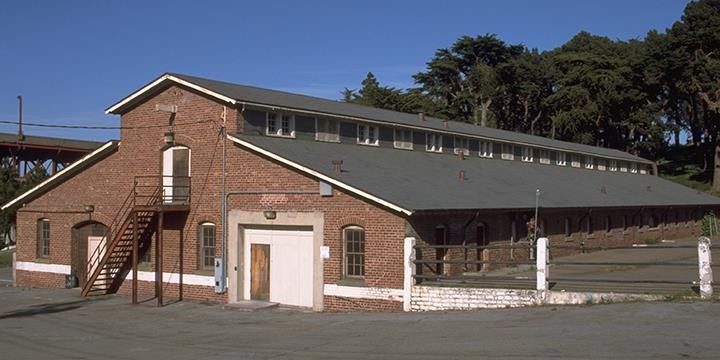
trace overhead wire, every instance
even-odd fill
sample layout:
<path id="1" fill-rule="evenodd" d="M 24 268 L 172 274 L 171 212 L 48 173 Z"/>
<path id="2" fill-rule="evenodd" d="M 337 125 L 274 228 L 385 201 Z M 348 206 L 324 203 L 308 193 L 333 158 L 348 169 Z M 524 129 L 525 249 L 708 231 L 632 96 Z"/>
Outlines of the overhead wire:
<path id="1" fill-rule="evenodd" d="M 112 130 L 135 129 L 164 128 L 169 125 L 156 125 L 134 126 L 98 126 L 76 125 L 43 124 L 39 123 L 35 123 L 23 122 L 22 125 L 26 126 L 52 128 L 78 129 L 101 130 Z M 177 126 L 197 124 L 212 122 L 214 121 L 210 119 L 192 122 L 173 123 L 173 126 Z M 18 121 L 13 121 L 0 120 L 0 124 L 20 125 Z"/>

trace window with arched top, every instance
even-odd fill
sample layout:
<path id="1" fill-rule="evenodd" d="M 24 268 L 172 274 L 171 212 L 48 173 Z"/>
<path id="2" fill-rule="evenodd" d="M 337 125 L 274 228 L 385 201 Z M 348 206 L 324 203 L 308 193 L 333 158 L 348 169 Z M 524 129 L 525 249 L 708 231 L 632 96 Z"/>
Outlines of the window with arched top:
<path id="1" fill-rule="evenodd" d="M 198 270 L 213 270 L 214 268 L 215 249 L 216 241 L 216 227 L 214 223 L 210 222 L 204 222 L 198 225 L 198 241 L 199 253 Z"/>
<path id="2" fill-rule="evenodd" d="M 37 220 L 37 258 L 45 258 L 49 257 L 50 251 L 50 223 L 49 219 L 44 218 Z"/>
<path id="3" fill-rule="evenodd" d="M 365 275 L 365 232 L 363 228 L 359 226 L 349 226 L 344 228 L 342 232 L 343 242 L 343 276 L 347 278 L 363 278 Z"/>

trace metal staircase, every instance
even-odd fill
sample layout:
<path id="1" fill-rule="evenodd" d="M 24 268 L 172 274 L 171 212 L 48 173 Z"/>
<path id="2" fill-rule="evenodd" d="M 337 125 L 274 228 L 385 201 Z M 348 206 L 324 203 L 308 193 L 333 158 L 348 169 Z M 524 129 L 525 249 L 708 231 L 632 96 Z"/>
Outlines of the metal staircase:
<path id="1" fill-rule="evenodd" d="M 107 294 L 117 292 L 133 265 L 133 241 L 137 239 L 138 251 L 137 257 L 141 258 L 149 249 L 152 236 L 159 231 L 162 221 L 158 221 L 163 212 L 178 211 L 189 211 L 189 178 L 179 181 L 183 185 L 175 185 L 171 188 L 163 184 L 163 177 L 151 176 L 137 176 L 133 188 L 121 206 L 103 238 L 88 259 L 87 266 L 88 277 L 81 292 L 82 296 Z"/>

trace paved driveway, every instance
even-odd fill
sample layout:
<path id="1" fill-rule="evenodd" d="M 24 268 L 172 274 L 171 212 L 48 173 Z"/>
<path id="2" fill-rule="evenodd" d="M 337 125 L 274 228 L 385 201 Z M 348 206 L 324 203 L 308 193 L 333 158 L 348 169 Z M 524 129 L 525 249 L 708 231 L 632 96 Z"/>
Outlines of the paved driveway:
<path id="1" fill-rule="evenodd" d="M 499 358 L 524 359 L 551 358 L 555 359 L 618 358 L 648 359 L 665 358 L 720 358 L 720 303 L 646 303 L 564 307 L 537 307 L 520 309 L 467 312 L 352 314 L 340 313 L 305 313 L 281 309 L 246 312 L 186 302 L 156 308 L 148 304 L 131 306 L 127 297 L 111 296 L 87 300 L 80 298 L 78 290 L 0 288 L 0 359 L 177 359 L 280 358 L 431 359 L 435 358 L 452 359 Z"/>

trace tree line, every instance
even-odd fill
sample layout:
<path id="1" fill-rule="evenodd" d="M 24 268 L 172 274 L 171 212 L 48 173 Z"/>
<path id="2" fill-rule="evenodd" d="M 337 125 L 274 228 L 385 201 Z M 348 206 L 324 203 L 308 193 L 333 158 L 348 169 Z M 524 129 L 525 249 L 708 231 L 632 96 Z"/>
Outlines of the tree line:
<path id="1" fill-rule="evenodd" d="M 426 65 L 425 70 L 414 75 L 415 88 L 401 89 L 383 85 L 369 72 L 358 90 L 345 88 L 342 93 L 344 101 L 412 113 L 420 112 L 447 119 L 626 151 L 654 160 L 671 146 L 680 144 L 681 134 L 687 134 L 693 145 L 704 151 L 717 170 L 720 164 L 720 0 L 700 0 L 689 3 L 678 21 L 665 31 L 650 30 L 644 39 L 623 41 L 581 32 L 558 48 L 542 52 L 517 44 L 508 44 L 494 35 L 462 36 L 449 47 L 438 49 Z M 720 191 L 720 171 L 714 171 L 713 190 Z"/>

